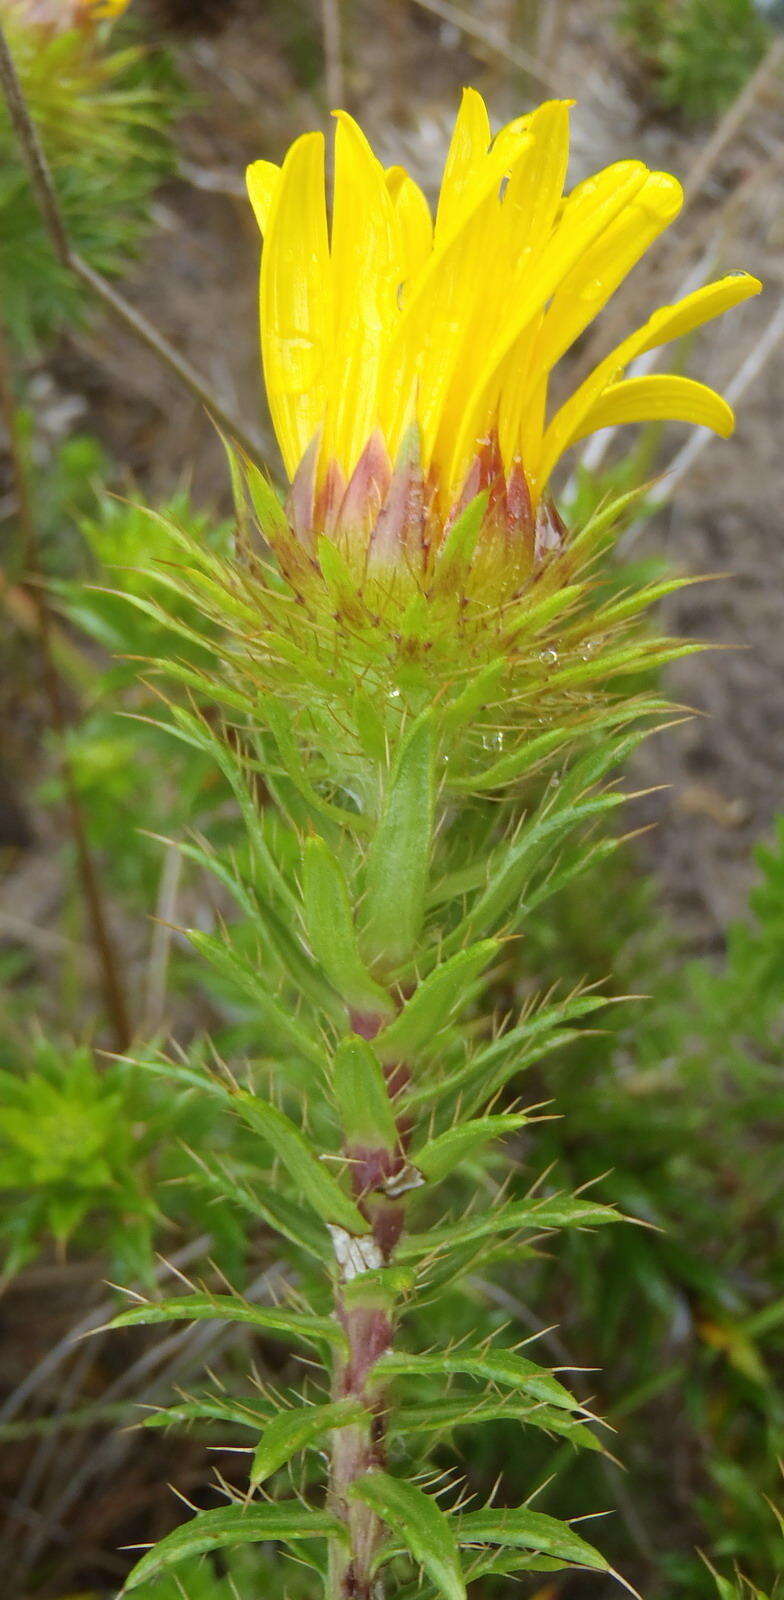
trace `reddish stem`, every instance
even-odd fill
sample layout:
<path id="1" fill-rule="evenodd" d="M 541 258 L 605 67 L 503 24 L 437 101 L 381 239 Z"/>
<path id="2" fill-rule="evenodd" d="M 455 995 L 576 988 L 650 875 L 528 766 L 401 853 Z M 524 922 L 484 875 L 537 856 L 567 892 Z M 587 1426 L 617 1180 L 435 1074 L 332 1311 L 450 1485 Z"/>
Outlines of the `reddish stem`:
<path id="1" fill-rule="evenodd" d="M 391 1349 L 394 1333 L 394 1320 L 388 1300 L 376 1285 L 361 1291 L 361 1274 L 353 1275 L 353 1267 L 343 1259 L 335 1294 L 335 1311 L 347 1337 L 348 1347 L 334 1371 L 333 1394 L 334 1399 L 355 1399 L 367 1413 L 367 1419 L 336 1431 L 333 1437 L 329 1494 L 331 1507 L 348 1531 L 348 1545 L 335 1541 L 330 1552 L 330 1600 L 383 1600 L 383 1578 L 373 1575 L 373 1565 L 384 1535 L 384 1525 L 375 1512 L 351 1495 L 352 1485 L 373 1469 L 385 1467 L 386 1460 L 386 1395 L 375 1373 L 379 1360 Z M 377 1192 L 366 1196 L 362 1206 L 372 1225 L 379 1267 L 386 1265 L 403 1229 L 404 1205 Z M 369 1164 L 372 1170 L 383 1170 L 382 1152 L 373 1152 Z"/>

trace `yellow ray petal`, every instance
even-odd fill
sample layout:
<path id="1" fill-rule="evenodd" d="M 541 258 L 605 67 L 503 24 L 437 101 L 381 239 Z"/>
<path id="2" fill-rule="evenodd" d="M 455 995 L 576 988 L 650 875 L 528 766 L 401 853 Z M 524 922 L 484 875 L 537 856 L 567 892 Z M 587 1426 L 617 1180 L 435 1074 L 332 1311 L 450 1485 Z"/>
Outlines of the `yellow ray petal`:
<path id="1" fill-rule="evenodd" d="M 525 277 L 509 308 L 502 332 L 486 356 L 472 393 L 466 397 L 462 424 L 457 436 L 449 469 L 449 479 L 453 487 L 459 484 L 477 443 L 491 424 L 497 400 L 497 381 L 505 359 L 531 321 L 552 297 L 559 285 L 594 241 L 639 190 L 647 177 L 647 169 L 640 162 L 622 162 L 587 181 L 567 202 L 557 226 L 537 260 L 536 270 Z"/>
<path id="2" fill-rule="evenodd" d="M 331 273 L 334 321 L 329 400 L 324 442 L 324 457 L 336 457 L 347 476 L 352 471 L 377 422 L 378 371 L 393 321 L 398 317 L 397 290 L 401 275 L 401 246 L 395 211 L 382 167 L 355 121 L 346 112 L 338 112 L 335 139 L 335 173 L 331 249 Z"/>
<path id="3" fill-rule="evenodd" d="M 678 180 L 664 172 L 651 172 L 624 208 L 584 254 L 559 287 L 546 314 L 535 354 L 536 364 L 549 371 L 599 313 L 617 288 L 657 237 L 677 216 L 683 202 L 683 190 Z"/>
<path id="4" fill-rule="evenodd" d="M 270 211 L 280 178 L 281 169 L 277 164 L 264 160 L 259 160 L 246 167 L 246 183 L 250 200 L 262 235 L 266 234 Z"/>
<path id="5" fill-rule="evenodd" d="M 431 251 L 433 238 L 433 225 L 429 205 L 421 189 L 401 165 L 387 169 L 385 176 L 388 190 L 392 199 L 399 228 L 403 270 L 403 283 L 408 286 L 423 267 Z"/>
<path id="6" fill-rule="evenodd" d="M 424 455 L 429 458 L 439 425 L 444 395 L 454 370 L 477 296 L 483 292 L 482 263 L 493 255 L 501 209 L 498 197 L 500 184 L 529 143 L 530 135 L 524 130 L 505 140 L 502 149 L 493 146 L 465 190 L 461 202 L 440 234 L 404 305 L 390 344 L 379 384 L 381 424 L 393 457 L 411 420 L 415 395 Z"/>
<path id="7" fill-rule="evenodd" d="M 473 88 L 465 88 L 463 93 L 447 155 L 440 191 L 435 224 L 435 236 L 438 241 L 443 234 L 451 229 L 460 210 L 468 187 L 490 147 L 491 131 L 487 110 L 482 96 Z"/>
<path id="8" fill-rule="evenodd" d="M 574 102 L 567 100 L 553 100 L 542 104 L 526 121 L 530 139 L 524 159 L 517 160 L 505 190 L 502 207 L 515 272 L 519 275 L 526 271 L 531 255 L 541 248 L 549 236 L 561 205 L 569 155 L 569 113 Z"/>
<path id="9" fill-rule="evenodd" d="M 484 285 L 480 304 L 493 305 L 497 313 L 492 323 L 486 318 L 481 332 L 472 340 L 469 359 L 464 363 L 459 406 L 453 404 L 448 415 L 452 443 L 457 435 L 467 399 L 479 383 L 487 352 L 504 330 L 510 301 L 515 302 L 527 278 L 537 271 L 539 260 L 550 239 L 563 204 L 563 190 L 569 158 L 569 117 L 572 101 L 550 101 L 537 108 L 529 120 L 531 145 L 511 172 L 502 203 L 504 237 L 494 282 Z M 520 427 L 519 401 L 540 321 L 535 315 L 500 365 L 497 374 L 499 443 L 507 467 L 518 452 Z M 444 458 L 448 464 L 452 449 L 444 448 Z M 512 382 L 505 383 L 505 375 L 511 376 Z"/>
<path id="10" fill-rule="evenodd" d="M 656 374 L 627 379 L 609 386 L 584 417 L 578 431 L 570 439 L 571 444 L 602 428 L 621 424 L 671 420 L 707 427 L 722 437 L 729 437 L 734 427 L 734 413 L 726 400 L 705 384 L 680 376 Z"/>
<path id="11" fill-rule="evenodd" d="M 695 291 L 675 304 L 658 309 L 642 328 L 633 333 L 611 352 L 555 415 L 544 436 L 541 461 L 530 466 L 540 489 L 545 484 L 562 453 L 579 434 L 584 419 L 599 398 L 633 359 L 647 351 L 689 332 L 759 292 L 761 285 L 758 279 L 746 274 L 733 274 Z"/>
<path id="12" fill-rule="evenodd" d="M 552 101 L 540 106 L 527 121 L 527 141 L 516 157 L 494 223 L 493 233 L 481 250 L 475 287 L 474 314 L 467 322 L 450 392 L 446 395 L 435 454 L 447 460 L 465 408 L 466 395 L 471 393 L 483 366 L 487 352 L 503 328 L 510 298 L 514 299 L 527 274 L 535 272 L 537 261 L 549 238 L 561 202 L 569 151 L 569 101 Z"/>
<path id="13" fill-rule="evenodd" d="M 676 179 L 665 173 L 654 172 L 565 277 L 540 321 L 540 329 L 522 337 L 515 349 L 515 359 L 506 365 L 508 376 L 500 388 L 499 433 L 503 458 L 508 465 L 515 457 L 526 463 L 539 461 L 544 428 L 549 374 L 556 363 L 592 321 L 660 232 L 674 219 L 682 203 L 682 188 Z"/>
<path id="14" fill-rule="evenodd" d="M 329 266 L 324 183 L 324 139 L 320 133 L 308 133 L 293 143 L 286 157 L 267 220 L 267 236 L 262 254 L 260 296 L 262 352 L 266 386 L 272 420 L 288 474 L 292 477 L 309 443 L 323 422 L 326 400 L 325 342 L 329 332 Z"/>

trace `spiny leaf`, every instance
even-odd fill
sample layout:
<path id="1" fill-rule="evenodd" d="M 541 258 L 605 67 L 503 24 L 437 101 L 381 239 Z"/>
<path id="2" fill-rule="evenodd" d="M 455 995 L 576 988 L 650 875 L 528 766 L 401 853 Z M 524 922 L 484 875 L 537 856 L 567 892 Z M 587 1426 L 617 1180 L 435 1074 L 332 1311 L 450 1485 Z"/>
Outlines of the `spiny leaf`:
<path id="1" fill-rule="evenodd" d="M 572 1564 L 604 1572 L 611 1571 L 608 1563 L 595 1548 L 574 1533 L 567 1524 L 542 1513 L 531 1511 L 525 1506 L 518 1509 L 491 1508 L 463 1514 L 459 1519 L 459 1541 L 462 1545 L 469 1543 L 492 1543 L 526 1549 L 567 1561 Z"/>
<path id="2" fill-rule="evenodd" d="M 324 817 L 360 832 L 365 830 L 369 824 L 362 813 L 347 810 L 324 798 L 313 785 L 297 740 L 290 713 L 282 701 L 268 694 L 259 704 L 258 711 L 270 729 L 284 770 L 315 818 Z"/>
<path id="3" fill-rule="evenodd" d="M 260 1054 L 275 1057 L 285 1056 L 293 1050 L 299 1058 L 324 1071 L 328 1068 L 324 1051 L 289 1012 L 272 998 L 259 971 L 225 941 L 195 929 L 188 929 L 187 934 L 190 942 L 209 964 L 247 995 L 257 1010 L 260 1042 Z"/>
<path id="4" fill-rule="evenodd" d="M 153 1429 L 173 1426 L 178 1424 L 185 1425 L 195 1421 L 217 1421 L 250 1428 L 257 1433 L 270 1417 L 270 1406 L 232 1400 L 224 1397 L 213 1398 L 202 1397 L 198 1399 L 188 1399 L 171 1406 L 156 1410 L 142 1419 L 142 1426 Z"/>
<path id="5" fill-rule="evenodd" d="M 498 698 L 505 675 L 510 671 L 507 657 L 503 656 L 491 661 L 472 677 L 471 681 L 450 701 L 442 714 L 442 726 L 451 732 L 471 722 L 478 712 L 482 712 Z"/>
<path id="6" fill-rule="evenodd" d="M 350 1489 L 350 1496 L 370 1506 L 390 1527 L 421 1566 L 445 1600 L 467 1600 L 455 1535 L 449 1521 L 433 1499 L 414 1484 L 377 1470 L 358 1480 Z"/>
<path id="7" fill-rule="evenodd" d="M 395 1149 L 398 1143 L 396 1124 L 382 1069 L 377 1056 L 369 1043 L 357 1035 L 351 1035 L 342 1041 L 336 1053 L 333 1065 L 333 1084 L 346 1141 L 370 1148 Z"/>
<path id="8" fill-rule="evenodd" d="M 427 884 L 435 801 L 432 713 L 426 712 L 412 724 L 404 737 L 389 779 L 382 814 L 368 852 L 366 871 L 365 923 L 363 931 L 363 948 L 373 961 L 380 960 L 392 967 L 407 959 L 415 948 L 421 929 Z"/>
<path id="9" fill-rule="evenodd" d="M 354 1011 L 389 1016 L 392 1008 L 389 996 L 373 979 L 359 953 L 346 880 L 340 864 L 323 839 L 313 836 L 306 841 L 303 854 L 303 895 L 308 938 L 316 959 L 337 991 Z"/>
<path id="10" fill-rule="evenodd" d="M 272 1187 L 260 1184 L 255 1171 L 245 1173 L 247 1184 L 234 1165 L 230 1170 L 224 1162 L 206 1157 L 200 1152 L 191 1152 L 201 1180 L 220 1198 L 232 1201 L 252 1216 L 263 1219 L 266 1224 L 320 1261 L 331 1262 L 332 1252 L 327 1231 L 309 1212 Z"/>
<path id="11" fill-rule="evenodd" d="M 476 546 L 482 527 L 488 500 L 488 492 L 484 491 L 472 499 L 453 523 L 436 556 L 433 578 L 428 589 L 431 596 L 453 593 L 463 587 L 470 568 Z"/>
<path id="12" fill-rule="evenodd" d="M 193 746 L 210 756 L 222 772 L 234 795 L 240 808 L 244 824 L 260 871 L 264 874 L 266 886 L 270 895 L 278 895 L 291 910 L 296 910 L 296 898 L 271 854 L 255 799 L 250 790 L 241 763 L 229 746 L 200 718 L 190 713 L 180 706 L 172 705 L 170 710 L 181 736 L 186 737 Z"/>
<path id="13" fill-rule="evenodd" d="M 518 1129 L 526 1123 L 527 1117 L 523 1112 L 493 1115 L 457 1124 L 412 1153 L 410 1161 L 429 1181 L 439 1182 L 447 1176 L 465 1159 L 473 1154 L 485 1144 Z"/>
<path id="14" fill-rule="evenodd" d="M 255 1486 L 270 1476 L 301 1450 L 323 1439 L 325 1435 L 367 1416 L 362 1406 L 355 1401 L 343 1400 L 334 1403 L 285 1409 L 272 1418 L 265 1427 L 253 1458 L 249 1482 Z"/>
<path id="15" fill-rule="evenodd" d="M 492 1238 L 520 1230 L 536 1231 L 574 1227 L 590 1227 L 626 1220 L 611 1207 L 569 1196 L 557 1197 L 550 1199 L 533 1199 L 510 1203 L 463 1219 L 453 1224 L 445 1224 L 426 1232 L 410 1235 L 401 1241 L 397 1253 L 401 1259 L 424 1256 L 468 1244 L 485 1237 Z"/>
<path id="16" fill-rule="evenodd" d="M 557 1558 L 539 1554 L 510 1551 L 483 1557 L 471 1562 L 468 1571 L 469 1582 L 473 1583 L 478 1578 L 486 1576 L 514 1576 L 522 1572 L 554 1572 L 569 1569 L 573 1564 L 562 1558 Z M 398 1596 L 396 1600 L 414 1600 L 413 1595 Z"/>
<path id="17" fill-rule="evenodd" d="M 579 1037 L 579 1030 L 562 1024 L 579 1019 L 607 1005 L 605 995 L 576 995 L 550 1006 L 542 1006 L 518 1025 L 484 1046 L 440 1082 L 418 1084 L 406 1092 L 406 1109 L 419 1108 L 445 1095 L 470 1097 L 463 1104 L 468 1111 L 490 1100 L 509 1079 L 556 1048 Z"/>
<path id="18" fill-rule="evenodd" d="M 145 1302 L 117 1315 L 105 1326 L 109 1329 L 174 1321 L 222 1321 L 248 1324 L 273 1334 L 285 1334 L 310 1344 L 343 1347 L 346 1340 L 339 1325 L 334 1319 L 307 1313 L 292 1312 L 280 1307 L 259 1307 L 231 1295 L 213 1295 L 197 1292 L 166 1300 Z"/>
<path id="19" fill-rule="evenodd" d="M 487 939 L 459 952 L 434 970 L 418 986 L 400 1013 L 374 1041 L 376 1050 L 383 1061 L 391 1063 L 400 1060 L 415 1059 L 426 1045 L 431 1044 L 437 1034 L 451 1019 L 465 1001 L 466 992 L 492 960 L 499 947 L 497 940 Z"/>
<path id="20" fill-rule="evenodd" d="M 358 603 L 356 586 L 344 556 L 333 540 L 321 535 L 317 541 L 317 550 L 319 563 L 323 577 L 332 601 L 336 607 L 346 618 L 361 621 L 361 610 Z"/>
<path id="21" fill-rule="evenodd" d="M 564 722 L 532 737 L 520 736 L 514 746 L 478 773 L 450 774 L 447 787 L 481 792 L 503 787 L 535 772 L 565 748 L 573 746 L 577 739 L 589 732 L 594 736 L 600 733 L 607 735 L 621 727 L 628 726 L 631 721 L 662 714 L 667 710 L 666 702 L 658 699 L 639 697 L 630 704 L 614 705 L 601 712 L 591 713 L 587 722 L 583 713 L 583 721 Z"/>
<path id="22" fill-rule="evenodd" d="M 202 1512 L 161 1540 L 141 1558 L 126 1581 L 123 1592 L 128 1592 L 160 1572 L 207 1551 L 275 1540 L 287 1544 L 315 1538 L 345 1538 L 345 1528 L 337 1519 L 322 1512 L 308 1509 L 299 1500 L 282 1503 L 238 1505 Z"/>
<path id="23" fill-rule="evenodd" d="M 544 815 L 540 813 L 522 828 L 516 841 L 498 851 L 491 865 L 487 884 L 453 934 L 449 942 L 463 941 L 475 933 L 495 927 L 523 893 L 527 878 L 534 869 L 540 872 L 562 839 L 575 830 L 579 824 L 592 821 L 618 807 L 626 800 L 622 793 L 596 795 L 569 806 L 556 806 Z"/>
<path id="24" fill-rule="evenodd" d="M 304 1136 L 284 1113 L 268 1102 L 245 1091 L 240 1091 L 233 1096 L 232 1103 L 248 1125 L 260 1134 L 282 1161 L 302 1196 L 326 1223 L 338 1226 L 353 1234 L 366 1234 L 370 1226 L 335 1178 L 319 1160 Z"/>
<path id="25" fill-rule="evenodd" d="M 468 1346 L 419 1356 L 402 1351 L 391 1351 L 381 1358 L 375 1369 L 377 1376 L 418 1376 L 460 1374 L 481 1378 L 531 1395 L 547 1404 L 572 1412 L 581 1412 L 582 1406 L 550 1372 L 513 1351 L 499 1348 Z"/>
<path id="26" fill-rule="evenodd" d="M 243 454 L 242 466 L 253 506 L 261 528 L 268 538 L 273 532 L 287 537 L 290 531 L 284 509 L 272 484 L 249 458 Z"/>
<path id="27" fill-rule="evenodd" d="M 170 849 L 175 848 L 184 856 L 218 879 L 229 891 L 237 903 L 252 920 L 258 914 L 258 903 L 252 891 L 232 869 L 228 861 L 217 853 L 208 843 L 185 839 L 174 839 L 151 832 L 149 836 Z"/>
<path id="28" fill-rule="evenodd" d="M 520 1402 L 505 1396 L 474 1397 L 463 1394 L 460 1398 L 422 1402 L 393 1410 L 390 1424 L 392 1431 L 404 1436 L 408 1433 L 431 1432 L 451 1432 L 454 1428 L 496 1421 L 513 1421 L 564 1437 L 577 1446 L 601 1452 L 601 1442 L 588 1426 L 561 1411 L 535 1400 Z"/>
<path id="29" fill-rule="evenodd" d="M 229 1085 L 207 1069 L 198 1065 L 193 1066 L 176 1062 L 123 1056 L 115 1058 L 119 1064 L 132 1066 L 156 1077 L 160 1077 L 180 1085 L 186 1089 L 193 1089 L 223 1102 L 226 1106 L 230 1106 L 232 1097 Z"/>

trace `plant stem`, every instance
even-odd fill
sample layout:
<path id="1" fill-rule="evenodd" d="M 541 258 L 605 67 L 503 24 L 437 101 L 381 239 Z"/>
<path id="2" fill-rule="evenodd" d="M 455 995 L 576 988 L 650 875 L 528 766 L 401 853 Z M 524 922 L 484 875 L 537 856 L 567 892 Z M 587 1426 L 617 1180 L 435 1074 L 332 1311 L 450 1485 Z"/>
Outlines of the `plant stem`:
<path id="1" fill-rule="evenodd" d="M 401 1151 L 348 1149 L 347 1153 L 360 1206 L 372 1225 L 372 1236 L 356 1239 L 340 1230 L 332 1229 L 337 1266 L 335 1289 L 335 1314 L 346 1334 L 349 1350 L 337 1361 L 333 1376 L 333 1399 L 355 1399 L 369 1414 L 366 1419 L 334 1432 L 332 1440 L 329 1498 L 332 1509 L 348 1530 L 348 1545 L 335 1540 L 330 1549 L 328 1600 L 384 1600 L 384 1578 L 373 1574 L 374 1560 L 384 1535 L 384 1524 L 374 1511 L 349 1495 L 353 1484 L 372 1469 L 385 1467 L 387 1402 L 383 1387 L 374 1373 L 378 1362 L 392 1347 L 395 1325 L 394 1304 L 389 1291 L 379 1286 L 377 1276 L 371 1287 L 363 1287 L 363 1274 L 376 1273 L 387 1265 L 403 1231 L 405 1216 L 404 1201 L 388 1198 L 379 1185 L 405 1168 L 405 1158 Z"/>
<path id="2" fill-rule="evenodd" d="M 333 1509 L 348 1530 L 348 1547 L 335 1540 L 330 1548 L 329 1600 L 383 1600 L 383 1579 L 372 1577 L 373 1560 L 383 1536 L 383 1525 L 375 1512 L 358 1501 L 348 1499 L 352 1485 L 373 1468 L 385 1465 L 384 1396 L 373 1376 L 374 1363 L 392 1346 L 393 1323 L 388 1309 L 379 1305 L 346 1304 L 344 1279 L 336 1285 L 335 1310 L 348 1338 L 348 1355 L 335 1367 L 333 1392 L 336 1399 L 356 1399 L 369 1413 L 368 1419 L 336 1431 L 333 1435 L 330 1480 L 330 1499 Z"/>

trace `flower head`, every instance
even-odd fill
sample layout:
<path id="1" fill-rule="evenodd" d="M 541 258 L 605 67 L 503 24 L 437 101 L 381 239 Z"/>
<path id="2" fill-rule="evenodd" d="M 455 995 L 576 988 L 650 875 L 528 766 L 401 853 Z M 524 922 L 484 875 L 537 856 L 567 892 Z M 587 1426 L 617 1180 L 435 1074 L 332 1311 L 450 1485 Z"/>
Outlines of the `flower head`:
<path id="1" fill-rule="evenodd" d="M 250 197 L 264 237 L 260 293 L 262 357 L 271 415 L 292 489 L 289 506 L 293 528 L 306 547 L 321 532 L 361 555 L 365 568 L 423 567 L 462 508 L 483 489 L 487 495 L 487 537 L 519 574 L 561 539 L 560 524 L 547 499 L 548 481 L 561 456 L 573 443 L 604 426 L 662 418 L 701 424 L 726 437 L 734 427 L 731 407 L 709 387 L 679 375 L 623 376 L 634 358 L 701 325 L 760 290 L 758 279 L 736 272 L 654 312 L 644 326 L 625 338 L 557 409 L 547 407 L 551 372 L 682 205 L 678 180 L 630 159 L 613 164 L 565 194 L 571 101 L 552 101 L 509 123 L 493 139 L 483 98 L 468 88 L 457 116 L 434 220 L 422 191 L 402 167 L 383 168 L 351 116 L 336 112 L 333 201 L 327 219 L 324 136 L 310 132 L 293 143 L 281 167 L 259 160 L 247 171 Z"/>
<path id="2" fill-rule="evenodd" d="M 78 0 L 77 7 L 84 15 L 99 20 L 116 20 L 129 6 L 132 0 Z"/>

